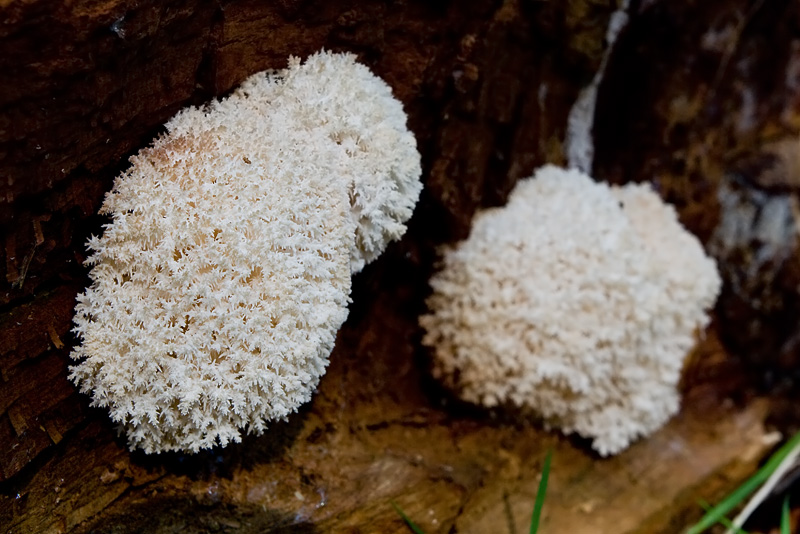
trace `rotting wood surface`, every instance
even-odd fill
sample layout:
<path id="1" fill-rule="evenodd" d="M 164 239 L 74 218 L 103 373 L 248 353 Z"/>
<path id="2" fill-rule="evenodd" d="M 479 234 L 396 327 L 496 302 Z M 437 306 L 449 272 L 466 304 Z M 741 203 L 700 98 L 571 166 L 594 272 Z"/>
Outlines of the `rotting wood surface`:
<path id="1" fill-rule="evenodd" d="M 751 305 L 759 295 L 726 293 L 718 326 L 729 346 L 723 350 L 712 331 L 687 372 L 685 409 L 664 430 L 612 460 L 598 460 L 583 443 L 457 404 L 429 381 L 415 318 L 422 309 L 437 245 L 466 236 L 475 209 L 501 203 L 516 180 L 544 161 L 560 163 L 568 109 L 599 64 L 607 20 L 616 3 L 587 0 L 548 3 L 522 0 L 461 2 L 299 1 L 166 2 L 13 0 L 2 4 L 0 31 L 0 273 L 0 528 L 10 532 L 407 532 L 388 502 L 393 499 L 428 532 L 524 532 L 545 451 L 554 448 L 553 474 L 543 524 L 543 532 L 675 532 L 698 515 L 697 497 L 715 500 L 750 472 L 769 447 L 763 440 L 766 403 L 740 395 L 745 373 L 728 351 L 757 345 L 758 335 L 738 340 L 750 322 L 766 323 Z M 262 437 L 247 437 L 242 444 L 195 456 L 128 453 L 102 411 L 93 410 L 66 379 L 74 297 L 86 283 L 84 241 L 104 222 L 93 214 L 128 155 L 145 145 L 177 109 L 225 93 L 253 71 L 284 66 L 289 54 L 304 56 L 322 47 L 354 52 L 392 86 L 405 105 L 423 156 L 425 192 L 406 237 L 355 279 L 350 318 L 339 335 L 330 368 L 312 404 Z M 640 2 L 612 57 L 598 103 L 596 175 L 617 181 L 652 179 L 679 208 L 684 223 L 708 241 L 718 218 L 716 187 L 729 174 L 787 173 L 779 192 L 794 195 L 791 172 L 768 163 L 775 142 L 796 140 L 800 103 L 798 6 L 788 1 L 740 2 Z M 770 350 L 791 366 L 793 329 L 794 296 L 768 316 Z M 764 84 L 764 77 L 743 68 L 770 56 L 770 92 L 752 87 L 760 103 L 746 116 L 720 113 L 737 109 L 750 84 Z M 792 284 L 795 250 L 776 278 L 750 280 L 773 296 Z M 742 260 L 733 254 L 723 267 L 734 273 Z M 772 28 L 770 47 L 761 46 L 764 27 Z"/>

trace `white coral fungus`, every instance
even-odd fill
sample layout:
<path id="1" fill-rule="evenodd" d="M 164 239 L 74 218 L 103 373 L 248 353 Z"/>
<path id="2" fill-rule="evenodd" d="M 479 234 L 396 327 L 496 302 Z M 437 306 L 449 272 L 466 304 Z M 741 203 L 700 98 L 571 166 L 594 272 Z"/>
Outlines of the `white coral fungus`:
<path id="1" fill-rule="evenodd" d="M 290 121 L 322 134 L 338 146 L 338 158 L 335 163 L 335 174 L 345 182 L 350 200 L 351 217 L 355 226 L 355 239 L 351 246 L 351 271 L 357 272 L 380 255 L 388 243 L 402 236 L 421 191 L 421 167 L 415 139 L 406 127 L 406 115 L 400 102 L 392 96 L 390 87 L 363 65 L 355 62 L 353 55 L 320 53 L 309 57 L 302 65 L 296 57 L 291 60 L 288 68 L 276 74 L 256 74 L 244 82 L 234 95 L 234 99 L 241 98 L 251 113 L 269 112 L 264 107 L 280 107 Z"/>
<path id="2" fill-rule="evenodd" d="M 639 437 L 651 434 L 679 409 L 678 383 L 684 357 L 693 345 L 695 330 L 708 324 L 707 309 L 713 305 L 721 285 L 714 261 L 706 256 L 699 242 L 680 225 L 673 208 L 665 204 L 648 186 L 632 185 L 618 188 L 596 183 L 579 171 L 546 166 L 516 186 L 506 207 L 486 210 L 476 216 L 469 239 L 444 252 L 443 269 L 430 280 L 434 292 L 428 301 L 430 312 L 419 319 L 426 332 L 423 343 L 434 348 L 434 374 L 466 400 L 487 406 L 512 405 L 536 413 L 552 426 L 593 439 L 593 447 L 602 455 L 618 453 Z"/>
<path id="3" fill-rule="evenodd" d="M 269 421 L 284 418 L 308 400 L 325 370 L 338 328 L 347 316 L 353 248 L 356 228 L 352 213 L 363 209 L 357 189 L 360 180 L 371 181 L 365 189 L 371 208 L 386 215 L 374 217 L 384 242 L 368 250 L 371 260 L 387 242 L 401 235 L 419 190 L 418 167 L 407 161 L 414 144 L 401 119 L 401 105 L 392 99 L 388 87 L 348 56 L 320 53 L 302 67 L 296 60 L 286 72 L 250 79 L 248 89 L 207 107 L 186 109 L 166 125 L 169 133 L 131 159 L 132 167 L 117 179 L 100 212 L 113 217 L 101 237 L 89 240 L 92 285 L 78 299 L 74 329 L 81 341 L 71 356 L 80 362 L 71 368 L 71 379 L 125 430 L 130 446 L 149 453 L 173 450 L 193 451 L 238 440 L 242 430 L 261 433 Z M 366 164 L 361 176 L 357 162 L 329 135 L 336 124 L 365 124 L 364 133 L 378 133 L 368 146 L 385 167 Z M 367 114 L 377 113 L 378 100 L 391 100 L 389 125 L 383 116 L 360 116 L 364 110 L 351 100 L 354 93 L 374 101 Z M 317 92 L 288 90 L 293 75 L 306 77 L 305 85 L 313 85 L 313 71 L 339 69 L 320 78 Z M 401 144 L 402 165 L 391 158 L 380 138 Z M 316 108 L 337 102 L 331 116 L 321 117 Z M 398 189 L 408 195 L 398 201 Z M 398 130 L 397 137 L 382 132 Z"/>

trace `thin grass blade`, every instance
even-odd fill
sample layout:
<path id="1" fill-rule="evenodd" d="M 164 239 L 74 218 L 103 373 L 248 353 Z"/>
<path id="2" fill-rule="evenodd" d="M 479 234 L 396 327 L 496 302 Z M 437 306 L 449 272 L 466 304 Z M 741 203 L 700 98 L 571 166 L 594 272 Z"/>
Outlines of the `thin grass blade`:
<path id="1" fill-rule="evenodd" d="M 719 524 L 720 524 L 730 530 L 732 530 L 737 534 L 749 534 L 744 530 L 735 526 L 731 520 L 724 516 L 718 520 Z M 712 509 L 712 506 L 702 499 L 699 503 L 702 508 L 707 512 Z"/>
<path id="2" fill-rule="evenodd" d="M 710 510 L 694 525 L 687 530 L 686 534 L 700 534 L 718 522 L 737 506 L 767 480 L 788 454 L 796 447 L 800 446 L 800 431 L 793 436 L 771 456 L 767 462 L 752 476 L 728 496 Z"/>
<path id="3" fill-rule="evenodd" d="M 546 494 L 549 476 L 552 454 L 552 449 L 548 451 L 544 461 L 541 477 L 539 484 L 533 509 L 530 527 L 530 534 L 536 534 L 538 530 L 542 510 Z"/>
<path id="4" fill-rule="evenodd" d="M 790 506 L 789 505 L 789 496 L 787 495 L 783 501 L 781 515 L 781 519 L 780 530 L 781 534 L 791 534 Z"/>
<path id="5" fill-rule="evenodd" d="M 399 506 L 396 502 L 392 501 L 391 500 L 391 504 L 400 517 L 401 517 L 408 527 L 416 534 L 425 534 L 425 532 L 409 518 Z"/>

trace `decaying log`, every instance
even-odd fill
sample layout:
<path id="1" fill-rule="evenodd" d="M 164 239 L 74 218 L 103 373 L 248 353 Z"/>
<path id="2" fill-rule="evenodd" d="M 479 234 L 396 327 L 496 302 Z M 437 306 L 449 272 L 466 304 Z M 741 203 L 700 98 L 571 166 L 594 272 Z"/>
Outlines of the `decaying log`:
<path id="1" fill-rule="evenodd" d="M 547 532 L 674 532 L 700 513 L 695 500 L 717 498 L 748 474 L 770 447 L 764 436 L 765 403 L 739 394 L 747 383 L 739 357 L 767 338 L 771 344 L 758 357 L 759 365 L 777 359 L 785 369 L 795 369 L 797 258 L 794 242 L 781 246 L 781 264 L 749 271 L 739 249 L 718 249 L 727 288 L 718 312 L 724 349 L 712 331 L 688 367 L 684 410 L 661 432 L 612 460 L 598 460 L 582 442 L 456 404 L 429 379 L 416 325 L 439 244 L 465 237 L 475 210 L 503 202 L 516 181 L 544 162 L 562 163 L 568 110 L 600 65 L 609 15 L 618 7 L 613 0 L 428 2 L 421 0 L 306 0 L 254 1 L 8 0 L 0 3 L 0 377 L 0 525 L 7 532 L 405 532 L 389 501 L 395 500 L 429 532 L 524 532 L 545 450 L 554 448 L 554 468 L 544 525 Z M 339 335 L 329 369 L 312 404 L 260 437 L 248 437 L 240 444 L 202 454 L 148 456 L 127 450 L 103 412 L 92 408 L 67 380 L 74 296 L 86 285 L 85 240 L 102 230 L 103 219 L 95 214 L 113 179 L 179 108 L 225 94 L 254 71 L 285 66 L 289 55 L 305 56 L 323 47 L 352 52 L 389 83 L 406 108 L 423 157 L 425 190 L 406 237 L 355 279 L 350 318 Z M 632 1 L 630 23 L 615 46 L 598 98 L 596 176 L 613 181 L 650 180 L 679 208 L 683 221 L 706 242 L 712 242 L 720 217 L 719 185 L 746 174 L 744 203 L 764 200 L 759 194 L 794 197 L 800 167 L 791 168 L 800 120 L 800 8 L 791 1 L 678 2 Z M 765 312 L 754 304 L 765 295 L 788 297 Z M 731 283 L 754 271 L 744 292 Z M 769 80 L 754 66 L 769 57 Z M 749 115 L 732 115 L 755 98 Z"/>

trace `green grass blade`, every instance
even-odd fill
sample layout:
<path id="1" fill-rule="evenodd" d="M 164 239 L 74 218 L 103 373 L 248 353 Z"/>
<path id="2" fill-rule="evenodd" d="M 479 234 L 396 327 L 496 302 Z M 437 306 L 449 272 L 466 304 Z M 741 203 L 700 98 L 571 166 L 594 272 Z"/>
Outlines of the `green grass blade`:
<path id="1" fill-rule="evenodd" d="M 391 500 L 391 504 L 400 517 L 401 517 L 408 527 L 416 534 L 425 534 L 425 532 L 408 517 L 404 512 L 397 504 L 397 503 Z"/>
<path id="2" fill-rule="evenodd" d="M 732 521 L 723 515 L 717 522 L 737 534 L 748 534 L 747 532 L 740 528 L 735 527 Z M 712 509 L 711 505 L 706 502 L 702 500 L 698 502 L 702 508 L 706 511 L 708 511 Z"/>
<path id="3" fill-rule="evenodd" d="M 728 496 L 710 510 L 694 525 L 685 534 L 700 534 L 718 522 L 737 506 L 767 480 L 788 454 L 796 447 L 800 446 L 800 431 L 793 436 L 752 476 Z"/>
<path id="4" fill-rule="evenodd" d="M 550 469 L 552 454 L 552 449 L 548 451 L 544 461 L 540 480 L 533 509 L 530 527 L 530 534 L 536 534 L 538 530 L 542 510 L 546 494 Z"/>
<path id="5" fill-rule="evenodd" d="M 791 534 L 789 496 L 787 495 L 783 501 L 781 515 L 781 519 L 780 530 L 781 534 Z"/>

